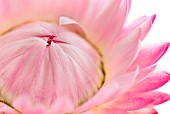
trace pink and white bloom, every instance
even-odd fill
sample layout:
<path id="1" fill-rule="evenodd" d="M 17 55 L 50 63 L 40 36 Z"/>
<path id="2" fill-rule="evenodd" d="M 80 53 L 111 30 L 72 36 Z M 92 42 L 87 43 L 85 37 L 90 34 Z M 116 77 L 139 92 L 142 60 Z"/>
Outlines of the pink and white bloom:
<path id="1" fill-rule="evenodd" d="M 169 43 L 162 43 L 146 47 L 140 46 L 143 40 L 149 31 L 154 21 L 156 16 L 145 16 L 141 17 L 130 24 L 126 23 L 127 16 L 131 5 L 131 0 L 1 0 L 0 3 L 0 75 L 0 112 L 10 114 L 66 114 L 64 113 L 74 114 L 157 114 L 157 111 L 152 107 L 170 100 L 170 95 L 155 90 L 168 82 L 170 78 L 170 74 L 164 71 L 155 71 L 157 61 L 162 57 L 169 47 Z"/>

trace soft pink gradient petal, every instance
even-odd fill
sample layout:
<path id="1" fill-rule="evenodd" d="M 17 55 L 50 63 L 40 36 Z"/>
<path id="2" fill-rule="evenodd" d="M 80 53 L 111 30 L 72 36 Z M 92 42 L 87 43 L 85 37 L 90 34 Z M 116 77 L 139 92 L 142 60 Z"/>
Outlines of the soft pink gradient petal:
<path id="1" fill-rule="evenodd" d="M 134 111 L 128 113 L 132 114 L 158 114 L 158 112 L 153 108 L 148 108 L 144 109 L 141 109 Z"/>
<path id="2" fill-rule="evenodd" d="M 141 49 L 141 51 L 140 51 L 138 56 L 134 62 L 129 69 L 131 70 L 136 68 L 136 67 L 138 64 L 141 68 L 149 66 L 157 62 L 165 53 L 169 47 L 169 43 L 164 43 L 155 45 L 145 48 Z"/>
<path id="3" fill-rule="evenodd" d="M 164 93 L 157 91 L 153 91 L 155 92 L 150 92 L 146 93 L 147 96 L 154 99 L 154 102 L 149 106 L 151 107 L 161 104 L 169 100 L 170 100 L 170 95 L 166 93 Z"/>
<path id="4" fill-rule="evenodd" d="M 131 110 L 136 110 L 149 107 L 153 107 L 154 106 L 162 103 L 165 102 L 170 99 L 170 95 L 164 93 L 158 92 L 150 92 L 146 93 L 127 93 L 116 100 L 111 102 L 107 107 L 113 108 L 117 108 L 122 110 L 133 111 Z"/>
<path id="5" fill-rule="evenodd" d="M 104 45 L 112 43 L 116 36 L 120 31 L 123 25 L 130 8 L 131 2 L 131 0 L 112 0 L 108 1 L 104 0 L 100 0 L 100 3 L 98 0 L 94 0 L 92 4 L 90 4 L 88 8 L 86 14 L 84 18 L 85 18 L 82 25 L 86 25 L 82 27 L 89 33 L 91 33 L 88 37 L 94 41 L 96 43 L 103 44 L 104 41 Z M 92 39 L 92 38 L 96 38 L 97 39 Z M 89 23 L 90 21 L 90 25 L 89 27 Z M 87 23 L 88 21 L 88 25 Z M 117 21 L 118 20 L 120 21 Z"/>
<path id="6" fill-rule="evenodd" d="M 33 109 L 34 105 L 33 107 L 31 100 L 28 96 L 22 95 L 24 96 L 21 96 L 15 99 L 14 103 L 13 101 L 13 106 L 15 106 L 15 108 L 24 113 L 28 112 Z"/>
<path id="7" fill-rule="evenodd" d="M 33 103 L 29 96 L 27 95 L 22 95 L 18 97 L 17 97 L 13 103 L 12 104 L 18 111 L 24 114 L 48 114 L 46 110 L 46 107 L 44 105 L 36 103 L 34 105 Z"/>
<path id="8" fill-rule="evenodd" d="M 0 19 L 0 23 L 4 23 L 0 27 L 0 31 L 1 33 L 12 27 L 14 27 L 21 24 L 29 21 L 40 20 L 55 21 L 55 22 L 59 21 L 59 17 L 62 16 L 66 16 L 75 20 L 76 20 L 85 31 L 87 33 L 87 37 L 92 41 L 97 43 L 97 42 L 101 44 L 101 42 L 105 45 L 112 42 L 113 40 L 120 31 L 123 25 L 129 11 L 131 3 L 131 0 L 110 0 L 106 2 L 105 0 L 99 0 L 101 1 L 96 0 L 90 1 L 85 0 L 81 1 L 77 0 L 44 0 L 35 0 L 37 1 L 31 0 L 27 1 L 27 0 L 17 0 L 12 1 L 8 0 L 1 0 L 0 3 L 0 17 L 2 14 L 3 18 Z M 99 47 L 100 49 L 100 45 L 97 44 Z"/>
<path id="9" fill-rule="evenodd" d="M 84 31 L 77 22 L 67 17 L 60 17 L 59 20 L 59 25 L 69 28 L 70 30 L 76 33 L 84 38 L 86 37 L 86 35 Z"/>
<path id="10" fill-rule="evenodd" d="M 130 91 L 135 92 L 146 92 L 154 90 L 162 86 L 167 83 L 170 79 L 170 74 L 169 74 L 165 72 L 154 72 L 152 73 L 148 76 L 148 77 L 138 84 L 131 89 Z"/>
<path id="11" fill-rule="evenodd" d="M 128 25 L 128 26 L 123 27 L 121 32 L 117 39 L 115 40 L 117 41 L 121 40 L 124 36 L 127 36 L 130 32 L 135 30 L 141 28 L 141 33 L 140 40 L 143 40 L 151 28 L 154 21 L 156 17 L 156 15 L 152 15 L 154 16 L 145 16 L 141 17 Z"/>
<path id="12" fill-rule="evenodd" d="M 147 107 L 149 105 L 154 101 L 152 98 L 149 98 L 141 94 L 138 94 L 135 93 L 131 94 L 127 94 L 118 99 L 118 101 L 116 101 L 110 104 L 111 105 L 107 107 L 113 108 L 117 108 L 121 110 L 126 110 L 128 111 L 135 110 Z"/>
<path id="13" fill-rule="evenodd" d="M 148 77 L 149 74 L 154 71 L 157 65 L 151 65 L 153 66 L 149 66 L 144 68 L 140 68 L 139 71 L 139 72 L 135 80 L 135 85 L 142 81 L 147 77 Z"/>
<path id="14" fill-rule="evenodd" d="M 0 114 L 15 114 L 17 112 L 15 110 L 3 103 L 0 103 Z"/>
<path id="15" fill-rule="evenodd" d="M 95 108 L 87 111 L 81 114 L 158 114 L 158 112 L 153 108 L 149 108 L 141 109 L 133 111 L 126 111 L 118 109 L 114 109 L 113 107 L 113 109 L 109 109 L 101 107 L 97 107 L 99 108 Z"/>
<path id="16" fill-rule="evenodd" d="M 139 28 L 138 30 L 134 31 L 128 35 L 118 43 L 114 45 L 109 49 L 105 50 L 103 56 L 104 54 L 104 58 L 105 68 L 107 73 L 107 77 L 106 81 L 115 76 L 119 76 L 121 74 L 119 73 L 125 72 L 130 65 L 131 65 L 138 54 L 138 53 L 140 49 L 140 43 L 139 39 L 141 31 Z"/>
<path id="17" fill-rule="evenodd" d="M 128 112 L 123 110 L 117 109 L 109 109 L 101 107 L 96 107 L 98 108 L 94 108 L 83 113 L 81 114 L 130 114 Z"/>
<path id="18" fill-rule="evenodd" d="M 65 96 L 64 94 L 60 99 L 58 99 L 50 108 L 49 107 L 48 114 L 64 114 L 70 112 L 72 112 L 74 110 L 74 106 L 72 105 L 71 100 L 66 97 Z"/>
<path id="19" fill-rule="evenodd" d="M 16 111 L 12 108 L 2 103 L 0 105 L 0 112 L 4 112 L 6 114 L 18 114 L 18 112 L 19 112 L 23 114 L 64 114 L 70 112 L 72 112 L 74 108 L 72 104 L 69 99 L 65 99 L 65 97 L 63 96 L 58 100 L 51 106 L 47 108 L 46 106 L 45 108 L 45 105 L 37 103 L 34 103 L 34 105 L 31 99 L 30 99 L 28 95 L 22 95 L 18 97 L 17 97 L 13 103 L 12 102 L 12 106 L 14 106 L 17 111 Z"/>
<path id="20" fill-rule="evenodd" d="M 69 99 L 71 99 L 73 105 L 77 105 L 85 99 L 88 99 L 93 96 L 93 94 L 97 92 L 101 85 L 104 77 L 100 69 L 101 61 L 99 55 L 96 51 L 91 45 L 78 35 L 67 30 L 65 28 L 59 27 L 53 23 L 41 22 L 33 22 L 35 23 L 28 24 L 8 34 L 1 37 L 0 42 L 1 46 L 0 47 L 0 64 L 1 64 L 0 68 L 1 80 L 0 79 L 1 94 L 5 99 L 11 101 L 20 94 L 28 94 L 34 102 L 39 102 L 44 103 L 49 105 L 57 99 L 64 94 L 68 95 Z M 48 48 L 47 43 L 47 38 L 42 36 L 47 36 L 50 35 L 54 35 L 56 40 L 63 41 L 67 43 L 52 43 Z M 26 73 L 28 76 L 24 77 Z"/>
<path id="21" fill-rule="evenodd" d="M 84 104 L 82 106 L 78 107 L 77 111 L 81 112 L 83 111 L 91 108 L 102 104 L 111 100 L 121 95 L 127 91 L 133 84 L 135 81 L 136 75 L 137 77 L 138 70 L 137 68 L 136 72 L 131 72 L 120 76 L 116 78 L 114 78 L 106 83 L 96 95 Z M 99 99 L 101 100 L 98 100 Z"/>
<path id="22" fill-rule="evenodd" d="M 7 0 L 1 0 L 0 3 L 0 15 L 4 17 L 0 19 L 0 23 L 3 23 L 0 29 L 1 32 L 5 31 L 5 30 L 20 24 L 24 23 L 28 21 L 41 20 L 55 21 L 59 20 L 59 17 L 62 16 L 68 16 L 72 18 L 76 18 L 76 20 L 80 20 L 80 14 L 84 14 L 85 11 L 87 7 L 88 4 L 89 6 L 89 1 L 69 0 L 47 0 L 28 0 L 13 0 L 15 1 Z M 74 12 L 74 14 L 71 13 Z M 23 18 L 20 18 L 21 17 Z"/>

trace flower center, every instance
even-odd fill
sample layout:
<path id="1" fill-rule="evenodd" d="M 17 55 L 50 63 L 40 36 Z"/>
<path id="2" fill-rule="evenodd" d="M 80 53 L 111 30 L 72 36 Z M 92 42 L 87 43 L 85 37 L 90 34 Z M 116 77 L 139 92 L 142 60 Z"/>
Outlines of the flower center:
<path id="1" fill-rule="evenodd" d="M 46 47 L 47 46 L 50 46 L 51 44 L 51 42 L 58 43 L 63 43 L 68 44 L 66 42 L 62 41 L 55 40 L 53 39 L 57 36 L 51 35 L 46 35 L 42 36 L 38 36 L 40 37 L 44 37 L 48 38 L 47 43 Z"/>
<path id="2" fill-rule="evenodd" d="M 16 29 L 0 37 L 0 82 L 1 96 L 8 102 L 13 101 L 16 97 L 20 95 L 25 94 L 29 95 L 33 100 L 35 102 L 43 103 L 47 105 L 51 105 L 52 103 L 57 102 L 60 98 L 69 99 L 70 101 L 75 107 L 80 105 L 92 97 L 101 87 L 105 78 L 105 74 L 103 69 L 102 58 L 101 56 L 91 43 L 90 43 L 79 35 L 75 33 L 64 27 L 58 25 L 54 23 L 40 22 L 32 22 Z"/>
<path id="3" fill-rule="evenodd" d="M 41 36 L 44 37 L 48 37 L 47 44 L 48 47 L 49 45 L 50 47 L 51 43 L 56 36 L 52 35 L 48 35 L 46 36 Z"/>

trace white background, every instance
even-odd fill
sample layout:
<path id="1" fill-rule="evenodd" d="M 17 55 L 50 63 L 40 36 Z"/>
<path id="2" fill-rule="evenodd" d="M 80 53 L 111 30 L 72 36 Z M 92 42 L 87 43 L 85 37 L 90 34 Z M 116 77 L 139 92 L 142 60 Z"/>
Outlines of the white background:
<path id="1" fill-rule="evenodd" d="M 144 41 L 145 44 L 150 44 L 164 42 L 170 42 L 170 0 L 132 0 L 132 4 L 129 16 L 129 20 L 132 20 L 143 15 L 151 15 L 156 14 L 156 19 L 153 25 L 151 30 Z M 163 57 L 158 63 L 159 65 L 157 69 L 158 70 L 165 70 L 169 72 L 170 72 L 170 47 L 169 49 L 165 55 Z M 158 109 L 159 114 L 170 114 L 170 101 L 167 102 L 158 106 L 156 106 L 157 111 Z M 159 89 L 160 91 L 165 92 L 170 94 L 170 82 L 164 86 Z"/>

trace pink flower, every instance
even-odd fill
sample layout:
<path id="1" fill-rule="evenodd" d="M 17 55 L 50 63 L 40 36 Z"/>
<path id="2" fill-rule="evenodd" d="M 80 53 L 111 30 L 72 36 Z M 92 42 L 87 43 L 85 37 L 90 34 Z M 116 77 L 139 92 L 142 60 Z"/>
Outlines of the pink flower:
<path id="1" fill-rule="evenodd" d="M 77 114 L 156 114 L 157 112 L 153 107 L 169 100 L 170 95 L 155 90 L 169 81 L 170 75 L 163 71 L 155 71 L 156 63 L 164 54 L 169 47 L 169 43 L 163 43 L 142 48 L 141 43 L 150 29 L 155 19 L 155 15 L 151 16 L 145 16 L 141 17 L 129 25 L 125 24 L 126 20 L 131 4 L 131 0 L 1 0 L 0 3 L 0 55 L 0 91 L 1 98 L 0 111 L 9 114 L 21 113 L 28 114 L 65 114 L 63 113 Z"/>

